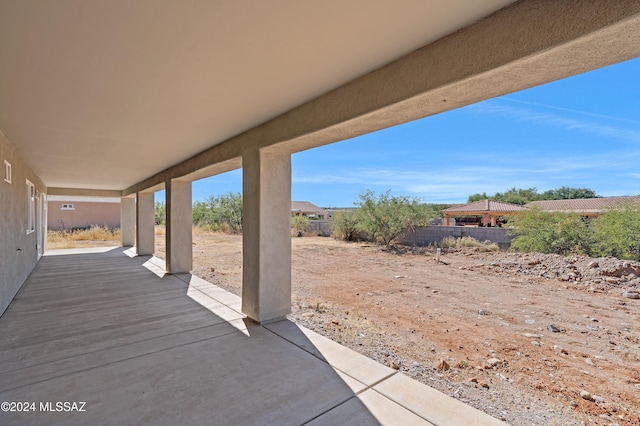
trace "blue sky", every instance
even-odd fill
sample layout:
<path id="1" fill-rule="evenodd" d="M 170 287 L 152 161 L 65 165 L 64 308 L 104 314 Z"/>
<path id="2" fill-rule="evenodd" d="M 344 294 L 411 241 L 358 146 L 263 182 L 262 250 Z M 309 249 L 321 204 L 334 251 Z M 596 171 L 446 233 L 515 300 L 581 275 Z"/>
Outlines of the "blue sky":
<path id="1" fill-rule="evenodd" d="M 390 189 L 393 195 L 409 195 L 432 203 L 464 203 L 470 194 L 485 192 L 491 194 L 514 187 L 525 188 L 535 187 L 541 192 L 563 186 L 592 188 L 601 196 L 640 195 L 640 58 L 577 76 L 490 100 L 438 115 L 293 155 L 292 200 L 311 202 L 321 207 L 350 207 L 363 191 L 369 189 L 379 193 Z M 209 195 L 241 191 L 241 171 L 237 170 L 195 182 L 193 188 L 194 200 L 203 200 Z"/>

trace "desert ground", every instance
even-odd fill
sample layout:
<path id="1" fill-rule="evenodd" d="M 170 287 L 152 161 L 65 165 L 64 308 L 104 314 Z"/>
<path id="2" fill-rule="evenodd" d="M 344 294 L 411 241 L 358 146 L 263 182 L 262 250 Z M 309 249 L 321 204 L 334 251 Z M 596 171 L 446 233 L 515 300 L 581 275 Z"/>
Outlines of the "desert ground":
<path id="1" fill-rule="evenodd" d="M 292 311 L 290 319 L 513 425 L 623 425 L 640 424 L 640 298 L 640 263 L 607 258 L 563 257 L 552 255 L 487 252 L 480 249 L 455 249 L 441 254 L 439 263 L 433 248 L 401 247 L 389 250 L 364 242 L 349 243 L 324 237 L 293 237 L 292 242 Z M 242 274 L 242 236 L 204 233 L 193 235 L 194 273 L 236 294 L 240 294 Z M 164 257 L 164 236 L 156 235 L 156 255 Z"/>
<path id="2" fill-rule="evenodd" d="M 292 238 L 292 264 L 293 294 L 291 319 L 513 425 L 588 424 L 640 424 L 640 300 L 633 298 L 640 287 L 640 264 L 612 259 L 597 259 L 461 249 L 443 253 L 438 264 L 434 248 L 400 248 L 389 250 L 367 243 L 349 243 L 321 237 Z M 195 234 L 194 239 L 194 273 L 236 294 L 240 294 L 242 274 L 242 237 L 237 235 Z M 160 234 L 156 237 L 157 255 L 164 256 L 164 238 Z"/>

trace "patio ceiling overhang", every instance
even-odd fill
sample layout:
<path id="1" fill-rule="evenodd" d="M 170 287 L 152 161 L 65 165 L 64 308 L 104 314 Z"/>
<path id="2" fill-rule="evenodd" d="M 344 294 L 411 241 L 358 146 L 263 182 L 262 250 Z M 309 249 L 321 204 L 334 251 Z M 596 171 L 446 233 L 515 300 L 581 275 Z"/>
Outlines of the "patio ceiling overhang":
<path id="1" fill-rule="evenodd" d="M 247 146 L 272 147 L 293 152 L 342 140 L 635 57 L 640 56 L 640 2 L 607 0 L 601 2 L 524 0 L 448 1 L 349 1 L 338 4 L 288 1 L 262 2 L 177 2 L 172 0 L 88 2 L 76 0 L 49 2 L 0 0 L 0 128 L 50 189 L 49 193 L 124 194 L 160 188 L 169 178 L 199 178 L 241 167 L 241 155 Z"/>

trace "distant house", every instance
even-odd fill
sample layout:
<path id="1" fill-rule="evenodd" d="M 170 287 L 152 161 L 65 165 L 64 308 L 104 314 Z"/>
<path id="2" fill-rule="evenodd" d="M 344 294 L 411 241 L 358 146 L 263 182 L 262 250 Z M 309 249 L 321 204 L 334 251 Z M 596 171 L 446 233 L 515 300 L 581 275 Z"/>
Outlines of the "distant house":
<path id="1" fill-rule="evenodd" d="M 81 228 L 87 228 L 94 225 L 102 226 L 110 228 L 120 228 L 120 198 L 93 197 L 60 196 L 50 195 L 47 198 L 47 226 L 49 230 L 67 230 Z"/>
<path id="2" fill-rule="evenodd" d="M 489 227 L 495 227 L 498 223 L 498 217 L 511 215 L 527 209 L 519 205 L 485 199 L 472 203 L 453 207 L 443 210 L 444 220 L 445 226 L 451 226 L 451 218 L 456 217 L 466 217 L 473 216 L 480 218 L 472 222 L 473 225 Z"/>
<path id="3" fill-rule="evenodd" d="M 554 213 L 576 213 L 588 217 L 595 217 L 611 209 L 620 208 L 628 204 L 631 205 L 640 206 L 640 197 L 634 197 L 624 196 L 622 197 L 610 197 L 579 199 L 557 200 L 534 201 L 525 205 L 525 207 L 538 209 Z"/>
<path id="4" fill-rule="evenodd" d="M 328 218 L 327 211 L 309 202 L 303 201 L 291 201 L 291 208 L 292 216 L 296 215 L 300 215 L 319 220 L 323 220 Z"/>
<path id="5" fill-rule="evenodd" d="M 553 200 L 533 201 L 523 206 L 490 200 L 487 199 L 464 205 L 457 206 L 443 210 L 445 226 L 450 226 L 452 218 L 461 217 L 467 218 L 472 217 L 478 218 L 466 223 L 479 226 L 496 226 L 498 217 L 512 215 L 531 208 L 535 208 L 552 213 L 575 213 L 587 217 L 595 217 L 611 209 L 619 208 L 627 205 L 640 206 L 640 196 L 633 197 L 624 196 L 622 197 L 608 197 L 581 199 Z M 465 224 L 459 219 L 456 224 Z"/>

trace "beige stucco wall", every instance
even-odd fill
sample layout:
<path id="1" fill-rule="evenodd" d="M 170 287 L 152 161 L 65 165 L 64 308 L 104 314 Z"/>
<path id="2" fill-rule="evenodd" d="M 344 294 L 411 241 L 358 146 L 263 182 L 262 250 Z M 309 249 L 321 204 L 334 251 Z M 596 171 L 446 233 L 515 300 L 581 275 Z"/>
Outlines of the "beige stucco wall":
<path id="1" fill-rule="evenodd" d="M 79 228 L 86 228 L 93 225 L 104 226 L 111 228 L 120 228 L 120 203 L 69 201 L 48 201 L 48 229 L 53 230 L 57 230 Z M 62 210 L 62 204 L 73 204 L 74 210 Z"/>
<path id="2" fill-rule="evenodd" d="M 26 179 L 34 184 L 38 197 L 45 197 L 46 188 L 40 179 L 22 159 L 18 154 L 15 148 L 0 130 L 0 163 L 3 167 L 0 179 L 0 315 L 3 313 L 26 279 L 38 260 L 38 232 L 27 233 L 28 211 Z M 12 174 L 10 183 L 4 181 L 4 160 L 11 164 Z"/>

